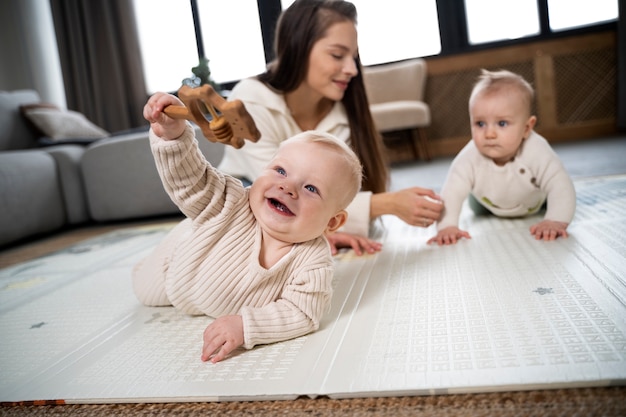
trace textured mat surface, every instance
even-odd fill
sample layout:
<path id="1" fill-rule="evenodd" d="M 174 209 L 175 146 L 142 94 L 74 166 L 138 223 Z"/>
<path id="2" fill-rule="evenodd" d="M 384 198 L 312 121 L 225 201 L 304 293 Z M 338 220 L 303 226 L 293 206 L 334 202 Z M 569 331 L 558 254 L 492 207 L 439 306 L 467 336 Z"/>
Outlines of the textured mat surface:
<path id="1" fill-rule="evenodd" d="M 463 393 L 624 385 L 626 381 L 626 237 L 626 176 L 615 176 L 577 181 L 578 208 L 568 239 L 540 243 L 529 236 L 528 227 L 539 218 L 506 220 L 489 217 L 476 218 L 465 208 L 462 223 L 474 238 L 449 247 L 428 246 L 425 242 L 435 231 L 408 227 L 392 218 L 384 218 L 378 233 L 385 250 L 376 256 L 358 258 L 347 252 L 337 258 L 336 285 L 332 308 L 318 332 L 297 339 L 240 352 L 216 366 L 199 361 L 202 332 L 210 318 L 185 316 L 170 308 L 148 308 L 138 305 L 130 286 L 130 268 L 164 236 L 170 226 L 140 228 L 113 233 L 81 243 L 63 251 L 0 271 L 0 398 L 1 402 L 61 400 L 67 403 L 164 402 L 294 399 L 300 396 L 328 396 L 332 398 Z"/>

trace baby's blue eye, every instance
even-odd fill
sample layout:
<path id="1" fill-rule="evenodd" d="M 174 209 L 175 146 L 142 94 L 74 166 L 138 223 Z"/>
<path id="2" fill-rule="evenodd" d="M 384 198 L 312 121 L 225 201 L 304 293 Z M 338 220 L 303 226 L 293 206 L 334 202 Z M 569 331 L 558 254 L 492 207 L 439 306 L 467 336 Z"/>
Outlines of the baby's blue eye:
<path id="1" fill-rule="evenodd" d="M 282 168 L 281 167 L 277 167 L 276 169 L 275 167 L 276 172 L 282 175 L 286 175 L 286 171 Z"/>
<path id="2" fill-rule="evenodd" d="M 485 123 L 481 121 L 479 121 L 475 123 L 478 127 L 484 127 L 485 125 Z"/>
<path id="3" fill-rule="evenodd" d="M 498 123 L 499 127 L 506 127 L 508 124 L 508 122 L 506 121 L 499 121 Z"/>
<path id="4" fill-rule="evenodd" d="M 315 186 L 311 185 L 306 185 L 305 188 L 306 189 L 311 192 L 316 193 L 317 193 L 317 188 Z"/>

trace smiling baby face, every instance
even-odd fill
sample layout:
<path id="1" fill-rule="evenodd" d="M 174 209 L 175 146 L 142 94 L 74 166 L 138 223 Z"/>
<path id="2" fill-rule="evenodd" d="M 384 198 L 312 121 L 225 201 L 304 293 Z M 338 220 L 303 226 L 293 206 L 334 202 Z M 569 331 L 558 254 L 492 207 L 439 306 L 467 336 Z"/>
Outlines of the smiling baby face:
<path id="1" fill-rule="evenodd" d="M 273 237 L 286 242 L 297 243 L 313 239 L 321 235 L 327 230 L 332 231 L 343 225 L 347 216 L 345 209 L 360 187 L 360 163 L 356 172 L 354 164 L 359 162 L 353 154 L 349 155 L 341 148 L 323 141 L 303 140 L 301 135 L 283 142 L 275 156 L 251 187 L 250 194 L 250 206 L 257 220 L 263 229 Z"/>

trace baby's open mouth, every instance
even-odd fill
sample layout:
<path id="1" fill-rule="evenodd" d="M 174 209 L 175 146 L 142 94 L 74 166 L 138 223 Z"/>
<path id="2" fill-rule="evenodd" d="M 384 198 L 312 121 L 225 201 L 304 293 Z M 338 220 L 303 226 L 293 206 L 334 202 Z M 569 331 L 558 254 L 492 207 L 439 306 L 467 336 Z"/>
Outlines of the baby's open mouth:
<path id="1" fill-rule="evenodd" d="M 290 215 L 295 214 L 291 212 L 288 207 L 276 199 L 270 198 L 269 203 L 277 210 L 285 214 Z"/>

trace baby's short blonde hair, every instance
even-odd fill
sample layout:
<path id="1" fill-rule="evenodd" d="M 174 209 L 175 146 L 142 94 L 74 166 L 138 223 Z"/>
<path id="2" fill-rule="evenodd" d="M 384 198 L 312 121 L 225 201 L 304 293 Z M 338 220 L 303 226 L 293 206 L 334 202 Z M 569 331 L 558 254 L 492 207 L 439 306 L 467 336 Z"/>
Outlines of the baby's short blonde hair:
<path id="1" fill-rule="evenodd" d="M 284 144 L 296 141 L 311 143 L 320 143 L 330 147 L 338 152 L 346 160 L 346 170 L 348 174 L 346 178 L 347 186 L 348 191 L 341 202 L 341 208 L 344 209 L 349 205 L 361 188 L 362 180 L 362 173 L 363 169 L 360 161 L 356 154 L 348 144 L 332 135 L 328 133 L 320 131 L 309 130 L 298 134 L 284 141 L 279 145 L 279 149 Z"/>
<path id="2" fill-rule="evenodd" d="M 473 88 L 469 101 L 470 107 L 476 98 L 476 97 L 484 93 L 489 93 L 511 88 L 517 90 L 520 94 L 525 106 L 528 110 L 529 116 L 532 111 L 532 106 L 534 98 L 534 90 L 530 84 L 523 77 L 508 70 L 490 71 L 482 69 L 481 74 L 478 78 Z"/>

